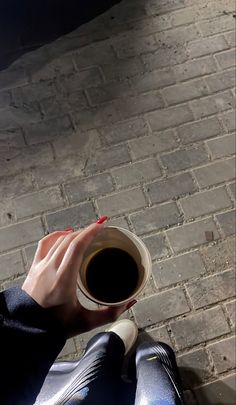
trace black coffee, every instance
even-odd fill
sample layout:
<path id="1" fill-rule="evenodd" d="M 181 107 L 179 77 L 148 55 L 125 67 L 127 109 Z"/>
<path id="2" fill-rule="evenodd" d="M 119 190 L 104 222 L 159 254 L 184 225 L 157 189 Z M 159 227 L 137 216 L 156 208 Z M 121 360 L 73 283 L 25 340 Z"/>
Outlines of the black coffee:
<path id="1" fill-rule="evenodd" d="M 136 289 L 138 282 L 138 276 L 139 274 L 137 265 L 133 258 L 126 252 L 117 248 L 107 248 L 102 250 L 95 255 L 88 264 L 86 276 L 87 286 L 93 297 L 103 302 L 112 303 L 121 301 L 128 298 Z"/>

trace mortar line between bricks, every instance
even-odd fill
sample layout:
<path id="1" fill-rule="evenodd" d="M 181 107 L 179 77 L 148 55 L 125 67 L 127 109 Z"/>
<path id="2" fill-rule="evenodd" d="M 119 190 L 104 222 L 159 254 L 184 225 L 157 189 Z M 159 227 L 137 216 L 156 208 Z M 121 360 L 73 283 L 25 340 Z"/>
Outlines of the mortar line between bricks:
<path id="1" fill-rule="evenodd" d="M 213 377 L 217 377 L 217 373 L 215 365 L 211 352 L 206 344 L 205 349 L 205 351 L 207 355 L 208 360 L 211 367 L 212 375 Z"/>
<path id="2" fill-rule="evenodd" d="M 223 305 L 226 304 L 226 303 L 223 303 L 222 309 L 224 313 L 231 331 L 235 334 L 235 327 L 231 319 L 230 314 L 229 314 L 226 306 Z M 232 303 L 230 302 L 234 303 L 234 301 L 236 306 L 235 297 L 232 297 L 231 300 L 233 301 L 228 301 L 227 303 Z"/>

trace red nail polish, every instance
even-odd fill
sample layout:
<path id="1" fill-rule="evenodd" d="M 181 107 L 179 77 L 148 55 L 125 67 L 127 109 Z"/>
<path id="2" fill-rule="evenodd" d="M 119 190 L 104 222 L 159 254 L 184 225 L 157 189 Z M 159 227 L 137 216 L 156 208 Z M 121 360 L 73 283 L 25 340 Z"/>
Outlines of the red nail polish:
<path id="1" fill-rule="evenodd" d="M 103 224 L 108 218 L 109 217 L 105 215 L 105 216 L 100 217 L 98 221 L 95 223 L 99 224 Z"/>
<path id="2" fill-rule="evenodd" d="M 66 232 L 73 231 L 74 231 L 74 228 L 70 227 L 65 230 Z"/>

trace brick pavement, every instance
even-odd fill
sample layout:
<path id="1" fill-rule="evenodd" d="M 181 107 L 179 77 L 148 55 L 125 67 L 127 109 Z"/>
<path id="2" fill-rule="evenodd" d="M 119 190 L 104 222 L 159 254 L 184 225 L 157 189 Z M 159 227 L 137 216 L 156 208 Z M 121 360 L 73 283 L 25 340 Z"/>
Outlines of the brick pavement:
<path id="1" fill-rule="evenodd" d="M 176 350 L 184 379 L 188 404 L 234 404 L 234 345 L 235 309 L 233 224 L 235 191 L 233 155 L 235 151 L 234 136 L 234 67 L 235 25 L 234 2 L 230 0 L 130 0 L 122 3 L 86 26 L 20 58 L 0 74 L 0 276 L 1 288 L 22 283 L 31 262 L 37 242 L 46 232 L 71 226 L 78 227 L 86 225 L 102 214 L 110 214 L 112 223 L 126 227 L 142 236 L 151 252 L 153 260 L 153 276 L 139 302 L 128 315 L 135 318 L 141 329 L 147 331 L 152 338 L 166 341 Z M 81 353 L 91 333 L 69 340 L 61 355 L 69 358 Z"/>

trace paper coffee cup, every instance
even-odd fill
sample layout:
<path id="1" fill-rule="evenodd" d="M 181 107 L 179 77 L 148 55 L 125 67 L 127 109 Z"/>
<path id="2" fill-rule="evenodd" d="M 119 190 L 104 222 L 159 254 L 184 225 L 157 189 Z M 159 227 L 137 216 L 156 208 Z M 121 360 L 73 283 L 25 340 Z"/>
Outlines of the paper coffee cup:
<path id="1" fill-rule="evenodd" d="M 118 306 L 129 302 L 137 297 L 144 288 L 151 274 L 152 266 L 152 262 L 150 254 L 147 248 L 141 239 L 131 232 L 125 229 L 117 227 L 107 226 L 100 232 L 86 252 L 78 274 L 77 283 L 79 288 L 86 297 L 92 301 L 100 305 Z M 118 248 L 128 253 L 134 260 L 137 266 L 138 272 L 138 280 L 136 288 L 131 295 L 122 301 L 112 303 L 101 301 L 94 297 L 90 291 L 87 284 L 86 273 L 89 264 L 92 259 L 97 253 L 107 248 Z"/>

